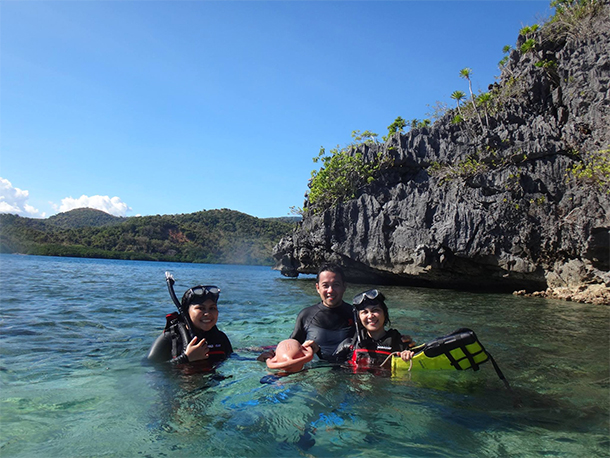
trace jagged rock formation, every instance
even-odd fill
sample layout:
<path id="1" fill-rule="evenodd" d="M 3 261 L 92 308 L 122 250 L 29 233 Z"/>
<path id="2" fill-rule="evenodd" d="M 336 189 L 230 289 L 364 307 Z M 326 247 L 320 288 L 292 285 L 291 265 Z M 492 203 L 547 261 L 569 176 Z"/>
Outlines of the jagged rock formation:
<path id="1" fill-rule="evenodd" d="M 491 86 L 492 101 L 480 109 L 480 122 L 472 109 L 463 122 L 453 123 L 455 109 L 433 125 L 394 135 L 384 144 L 360 144 L 352 153 L 361 152 L 367 161 L 375 161 L 378 153 L 389 166 L 382 169 L 376 181 L 360 189 L 356 198 L 327 209 L 308 208 L 304 219 L 292 235 L 281 240 L 275 248 L 276 269 L 288 276 L 314 272 L 323 261 L 333 261 L 343 265 L 350 281 L 498 291 L 540 291 L 549 288 L 610 285 L 610 196 L 607 182 L 593 183 L 577 179 L 570 169 L 592 155 L 607 159 L 610 153 L 610 5 L 605 1 L 595 16 L 570 26 L 550 22 L 528 37 L 520 36 L 498 83 Z M 520 47 L 530 39 L 536 42 L 534 49 L 525 53 Z"/>

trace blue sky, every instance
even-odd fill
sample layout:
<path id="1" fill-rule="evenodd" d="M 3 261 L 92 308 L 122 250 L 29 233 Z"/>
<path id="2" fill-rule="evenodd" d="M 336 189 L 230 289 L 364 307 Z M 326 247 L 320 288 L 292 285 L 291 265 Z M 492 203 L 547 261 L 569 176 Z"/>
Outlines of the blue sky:
<path id="1" fill-rule="evenodd" d="M 43 218 L 79 206 L 92 206 L 120 216 L 188 213 L 225 207 L 259 217 L 287 216 L 291 206 L 301 206 L 319 149 L 348 145 L 353 130 L 370 130 L 383 136 L 396 117 L 426 119 L 437 100 L 453 107 L 450 94 L 456 90 L 468 91 L 467 82 L 458 76 L 462 67 L 472 68 L 473 89 L 485 91 L 498 74 L 503 45 L 515 45 L 520 27 L 540 22 L 552 13 L 547 1 L 112 1 L 2 1 L 0 7 L 0 211 Z"/>

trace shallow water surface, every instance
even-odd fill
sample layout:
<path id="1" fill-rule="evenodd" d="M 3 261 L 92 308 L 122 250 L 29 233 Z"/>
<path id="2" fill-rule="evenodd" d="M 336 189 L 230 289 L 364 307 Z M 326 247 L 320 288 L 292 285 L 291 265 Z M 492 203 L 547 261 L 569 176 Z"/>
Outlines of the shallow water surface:
<path id="1" fill-rule="evenodd" d="M 318 361 L 307 364 L 304 372 L 275 378 L 257 358 L 260 346 L 274 344 L 290 335 L 298 310 L 317 301 L 312 278 L 286 279 L 266 267 L 208 265 L 1 255 L 0 414 L 0 456 L 5 457 L 63 457 L 330 456 L 488 457 L 517 456 L 610 456 L 609 424 L 610 308 L 531 298 L 400 287 L 381 287 L 388 300 L 393 326 L 421 343 L 461 327 L 471 327 L 505 373 L 522 405 L 514 408 L 514 398 L 487 363 L 477 372 L 413 372 L 399 379 L 386 374 L 356 373 Z M 211 373 L 190 375 L 157 369 L 144 362 L 148 349 L 165 324 L 165 314 L 173 311 L 163 276 L 167 269 L 175 275 L 178 295 L 195 284 L 215 284 L 221 287 L 219 327 L 228 334 L 237 353 Z M 350 285 L 345 297 L 349 298 L 372 285 Z"/>

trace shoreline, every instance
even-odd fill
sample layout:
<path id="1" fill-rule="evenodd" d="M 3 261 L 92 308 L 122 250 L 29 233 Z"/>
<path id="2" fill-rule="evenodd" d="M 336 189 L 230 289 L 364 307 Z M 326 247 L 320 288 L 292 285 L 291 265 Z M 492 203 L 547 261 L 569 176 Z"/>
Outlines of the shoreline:
<path id="1" fill-rule="evenodd" d="M 595 305 L 610 305 L 610 288 L 601 284 L 595 284 L 591 285 L 582 285 L 570 287 L 550 287 L 543 291 L 528 293 L 524 290 L 517 291 L 513 292 L 513 295 L 528 297 L 539 297 L 551 299 L 557 299 L 570 302 L 585 303 Z"/>

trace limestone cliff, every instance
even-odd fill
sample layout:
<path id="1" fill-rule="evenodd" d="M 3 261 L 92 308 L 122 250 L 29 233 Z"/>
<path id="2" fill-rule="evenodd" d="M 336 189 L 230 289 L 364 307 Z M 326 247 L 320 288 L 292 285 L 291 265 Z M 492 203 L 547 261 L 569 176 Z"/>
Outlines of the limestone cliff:
<path id="1" fill-rule="evenodd" d="M 306 201 L 306 216 L 291 236 L 282 239 L 275 249 L 276 268 L 288 276 L 314 272 L 323 261 L 333 261 L 343 265 L 351 282 L 384 283 L 498 291 L 538 291 L 553 288 L 598 285 L 606 295 L 610 281 L 610 198 L 607 176 L 585 179 L 574 172 L 574 165 L 603 161 L 607 166 L 610 146 L 610 5 L 603 1 L 595 14 L 577 22 L 555 21 L 519 37 L 498 82 L 490 87 L 490 100 L 475 110 L 463 104 L 463 121 L 455 123 L 456 109 L 446 114 L 432 126 L 413 129 L 405 134 L 396 133 L 384 144 L 359 144 L 350 153 L 361 152 L 366 161 L 382 160 L 384 165 L 373 182 L 359 189 L 355 198 L 325 209 L 311 208 Z"/>

